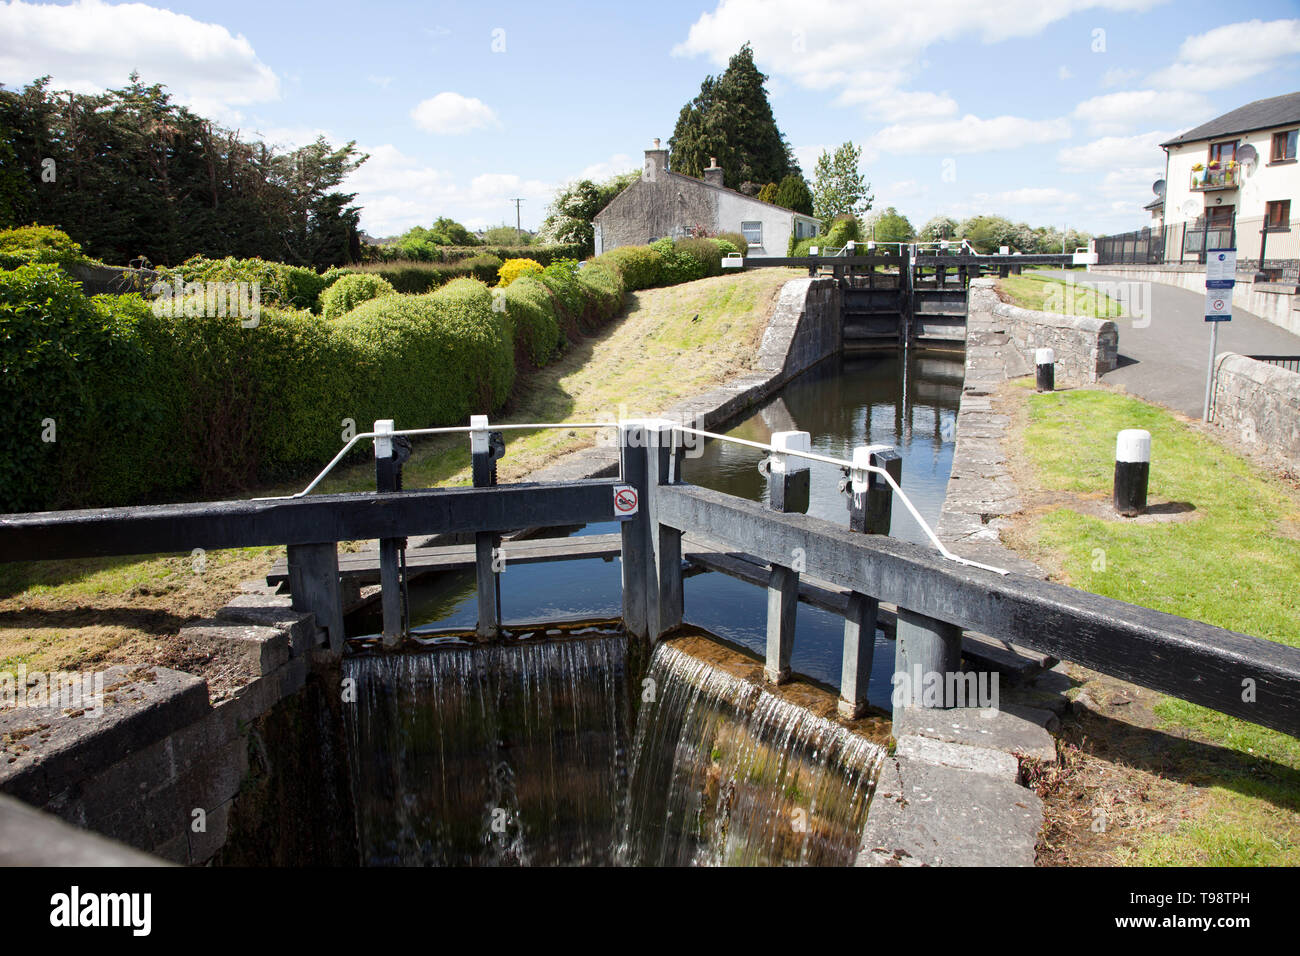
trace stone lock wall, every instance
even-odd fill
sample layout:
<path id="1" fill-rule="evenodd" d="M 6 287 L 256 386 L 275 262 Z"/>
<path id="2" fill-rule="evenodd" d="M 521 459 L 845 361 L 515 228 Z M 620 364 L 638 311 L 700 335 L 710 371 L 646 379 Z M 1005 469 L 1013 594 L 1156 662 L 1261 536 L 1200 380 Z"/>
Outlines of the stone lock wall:
<path id="1" fill-rule="evenodd" d="M 1094 383 L 1105 373 L 1114 369 L 1118 361 L 1118 327 L 1113 321 L 1032 311 L 1002 302 L 997 296 L 992 279 L 981 279 L 971 282 L 968 301 L 968 329 L 974 321 L 993 331 L 1007 334 L 1010 344 L 1019 352 L 1027 373 L 1034 369 L 1034 351 L 1039 348 L 1052 348 L 1056 365 L 1055 379 L 1058 386 L 1075 386 Z"/>
<path id="2" fill-rule="evenodd" d="M 1278 458 L 1295 470 L 1300 470 L 1300 374 L 1232 352 L 1225 352 L 1217 358 L 1213 413 L 1213 421 L 1247 445 L 1265 451 Z"/>

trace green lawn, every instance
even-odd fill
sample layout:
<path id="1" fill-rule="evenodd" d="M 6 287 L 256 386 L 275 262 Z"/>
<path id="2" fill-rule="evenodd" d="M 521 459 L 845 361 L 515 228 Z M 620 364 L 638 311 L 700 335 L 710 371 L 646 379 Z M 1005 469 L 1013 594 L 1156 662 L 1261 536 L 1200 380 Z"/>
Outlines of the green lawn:
<path id="1" fill-rule="evenodd" d="M 1070 584 L 1085 590 L 1294 646 L 1300 646 L 1300 499 L 1292 490 L 1157 406 L 1108 390 L 1087 389 L 1029 396 L 1024 448 L 1042 490 L 1107 498 L 1112 485 L 1115 434 L 1123 428 L 1146 428 L 1152 435 L 1151 502 L 1186 502 L 1198 517 L 1171 523 L 1133 523 L 1092 517 L 1065 506 L 1034 517 L 1026 532 L 1034 550 L 1058 558 Z M 1139 850 L 1136 863 L 1300 864 L 1300 740 L 1172 698 L 1166 698 L 1154 708 L 1162 721 L 1257 760 L 1205 767 L 1198 784 L 1206 787 L 1205 811 Z"/>
<path id="2" fill-rule="evenodd" d="M 1096 318 L 1116 318 L 1123 314 L 1119 304 L 1090 286 L 1068 283 L 1058 278 L 1026 273 L 998 279 L 995 287 L 1015 305 L 1033 310 Z"/>

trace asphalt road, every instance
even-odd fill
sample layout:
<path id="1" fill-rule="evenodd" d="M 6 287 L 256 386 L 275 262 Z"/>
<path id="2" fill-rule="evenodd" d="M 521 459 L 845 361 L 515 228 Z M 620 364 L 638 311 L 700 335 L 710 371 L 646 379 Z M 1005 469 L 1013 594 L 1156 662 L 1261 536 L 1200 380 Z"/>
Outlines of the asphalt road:
<path id="1" fill-rule="evenodd" d="M 1147 305 L 1148 320 L 1126 316 L 1116 320 L 1119 328 L 1119 366 L 1101 379 L 1110 385 L 1121 385 L 1131 393 L 1199 419 L 1203 411 L 1211 324 L 1204 321 L 1204 295 L 1152 281 L 1143 289 L 1139 301 Z M 1243 354 L 1269 354 L 1300 355 L 1300 338 L 1257 316 L 1234 306 L 1232 321 L 1219 323 L 1217 352 L 1233 351 Z M 1118 276 L 1078 271 L 1049 271 L 1049 275 L 1105 283 L 1131 281 Z"/>

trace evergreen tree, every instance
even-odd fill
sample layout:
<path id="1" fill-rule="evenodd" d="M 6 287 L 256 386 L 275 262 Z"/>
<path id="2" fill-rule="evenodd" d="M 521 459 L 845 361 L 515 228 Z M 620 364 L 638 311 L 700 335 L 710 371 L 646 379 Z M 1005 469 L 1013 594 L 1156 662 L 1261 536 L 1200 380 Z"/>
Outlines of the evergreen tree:
<path id="1" fill-rule="evenodd" d="M 756 197 L 760 201 L 777 204 L 777 198 L 778 188 L 777 184 L 773 182 L 768 182 L 758 193 Z"/>
<path id="2" fill-rule="evenodd" d="M 870 186 L 859 169 L 861 149 L 848 140 L 832 153 L 824 151 L 816 163 L 814 184 L 812 189 L 814 214 L 825 223 L 841 214 L 860 216 L 870 209 L 874 198 L 869 192 Z"/>
<path id="3" fill-rule="evenodd" d="M 801 174 L 797 173 L 790 173 L 782 180 L 776 191 L 774 202 L 778 205 L 809 216 L 813 215 L 813 196 Z"/>
<path id="4" fill-rule="evenodd" d="M 767 77 L 755 67 L 751 47 L 747 43 L 730 59 L 727 69 L 718 77 L 706 77 L 697 96 L 682 109 L 669 144 L 672 170 L 687 175 L 701 177 L 711 158 L 716 158 L 724 172 L 724 185 L 736 190 L 742 182 L 778 183 L 787 175 L 798 170 L 787 142 L 777 127 L 764 87 Z"/>

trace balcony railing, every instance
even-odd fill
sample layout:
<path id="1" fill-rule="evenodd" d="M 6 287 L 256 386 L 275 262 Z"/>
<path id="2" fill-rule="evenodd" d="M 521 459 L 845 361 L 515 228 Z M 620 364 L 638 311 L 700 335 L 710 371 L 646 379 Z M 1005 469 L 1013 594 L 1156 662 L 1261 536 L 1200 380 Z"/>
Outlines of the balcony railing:
<path id="1" fill-rule="evenodd" d="M 1239 169 L 1235 167 L 1219 167 L 1192 171 L 1190 175 L 1190 189 L 1197 190 L 1234 189 L 1239 185 Z"/>

